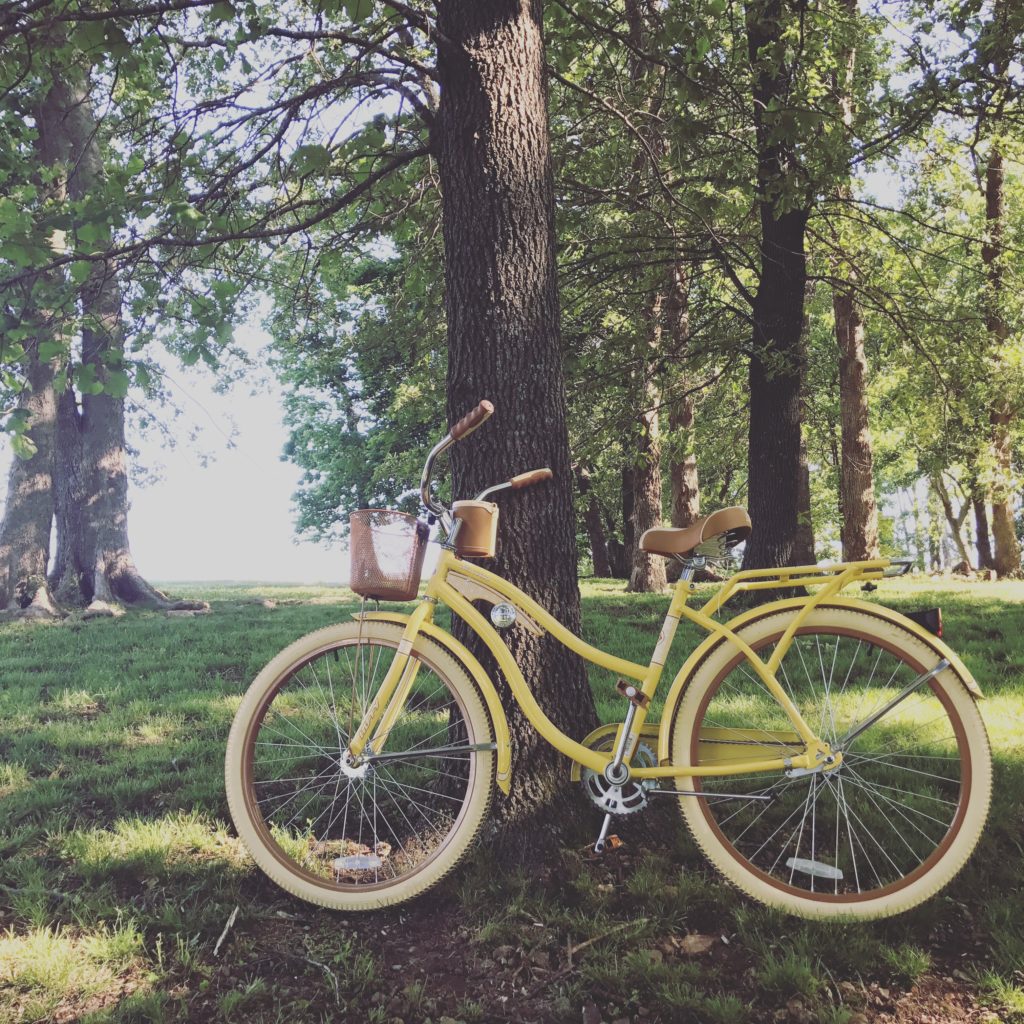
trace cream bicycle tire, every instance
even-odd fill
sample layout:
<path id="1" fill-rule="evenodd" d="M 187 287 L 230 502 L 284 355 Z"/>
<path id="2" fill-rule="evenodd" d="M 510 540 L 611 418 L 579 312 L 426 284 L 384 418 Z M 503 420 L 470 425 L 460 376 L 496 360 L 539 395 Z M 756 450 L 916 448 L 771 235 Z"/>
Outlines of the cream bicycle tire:
<path id="1" fill-rule="evenodd" d="M 798 916 L 833 920 L 882 918 L 904 912 L 934 895 L 959 872 L 975 847 L 983 828 L 991 798 L 992 770 L 988 737 L 975 701 L 951 667 L 917 690 L 922 706 L 942 708 L 934 720 L 924 723 L 914 735 L 928 738 L 870 756 L 850 751 L 848 784 L 842 783 L 842 767 L 835 778 L 813 783 L 813 805 L 817 808 L 819 785 L 835 802 L 836 840 L 831 844 L 831 825 L 825 838 L 835 850 L 834 863 L 799 856 L 812 790 L 808 790 L 794 854 L 783 862 L 768 865 L 767 855 L 755 866 L 763 850 L 750 848 L 775 823 L 772 817 L 748 840 L 742 819 L 730 828 L 732 839 L 723 832 L 727 812 L 715 810 L 728 801 L 685 797 L 678 802 L 686 824 L 706 856 L 726 879 L 760 902 Z M 930 670 L 942 656 L 922 638 L 871 611 L 823 606 L 812 612 L 797 637 L 815 637 L 824 678 L 832 651 L 827 644 L 822 658 L 821 637 L 834 637 L 833 669 L 844 637 L 857 642 L 855 660 L 861 650 L 884 652 L 906 665 L 905 677 Z M 725 689 L 740 660 L 734 648 L 723 642 L 701 664 L 676 707 L 672 723 L 671 748 L 673 764 L 697 764 L 700 757 L 700 732 L 704 729 L 705 748 L 713 758 L 714 744 L 729 742 L 715 727 L 717 719 L 708 716 L 708 708 L 738 708 L 740 693 Z M 761 774 L 758 782 L 738 783 L 723 775 L 716 783 L 692 775 L 677 778 L 677 789 L 727 792 L 745 786 L 769 786 L 749 789 L 779 799 L 779 787 L 800 784 L 800 779 L 773 782 Z M 739 635 L 757 652 L 779 638 L 796 613 L 791 609 L 765 615 L 742 628 Z M 895 787 L 871 779 L 872 770 L 915 772 L 904 777 L 920 781 L 921 793 L 912 794 L 926 809 L 893 799 Z M 865 806 L 879 809 L 867 820 L 884 821 L 888 811 L 894 835 L 884 831 L 881 842 L 861 818 L 850 816 L 846 790 Z M 904 877 L 898 877 L 899 859 L 906 856 L 898 845 L 929 847 L 914 835 L 915 828 L 935 844 L 935 849 Z M 834 717 L 847 693 L 852 701 L 859 691 L 845 687 L 841 694 L 825 687 L 819 715 L 809 725 L 828 729 L 826 705 Z M 920 751 L 939 748 L 939 739 L 930 737 L 946 714 L 958 755 L 927 754 Z M 929 772 L 903 763 L 924 757 L 928 769 L 938 757 L 949 762 L 941 770 L 954 773 L 953 760 L 959 767 L 959 774 L 925 779 Z M 870 879 L 864 858 L 880 861 L 883 871 L 893 874 L 892 884 L 884 884 L 876 863 L 871 866 L 879 883 L 874 890 L 861 891 L 860 872 Z M 779 729 L 770 730 L 774 739 L 757 739 L 757 730 L 765 731 L 762 719 L 742 742 L 766 748 L 789 739 Z M 912 719 L 886 723 L 899 736 L 915 727 Z M 843 812 L 849 832 L 849 856 L 843 849 L 840 835 Z M 941 809 L 952 802 L 951 785 L 959 786 L 954 810 Z M 948 828 L 940 840 L 930 817 Z M 851 874 L 857 876 L 857 893 L 849 892 Z M 752 822 L 756 811 L 728 811 L 728 815 L 748 814 Z M 783 843 L 772 838 L 768 853 Z M 821 833 L 812 819 L 810 835 Z M 805 873 L 810 876 L 811 892 L 806 891 Z M 799 802 L 799 791 L 794 791 L 789 802 Z M 784 667 L 794 653 L 791 649 L 783 660 Z M 857 866 L 857 849 L 862 853 L 860 871 Z M 775 814 L 780 817 L 788 805 L 784 803 Z M 889 716 L 904 713 L 898 705 Z M 884 703 L 885 690 L 875 703 Z M 770 697 L 773 706 L 781 713 L 781 707 Z M 853 675 L 854 659 L 846 673 Z M 859 709 L 853 721 L 862 720 Z M 917 708 L 906 708 L 907 717 Z M 816 877 L 820 891 L 813 891 Z M 857 668 L 861 677 L 867 668 Z M 840 878 L 846 891 L 840 893 Z"/>
<path id="2" fill-rule="evenodd" d="M 456 867 L 473 843 L 488 812 L 493 790 L 495 758 L 494 750 L 479 750 L 465 756 L 471 763 L 457 819 L 423 864 L 397 878 L 359 888 L 314 875 L 285 851 L 293 845 L 277 841 L 255 794 L 254 753 L 257 738 L 273 701 L 277 700 L 285 685 L 320 655 L 359 651 L 398 649 L 403 627 L 385 622 L 368 621 L 339 624 L 306 635 L 279 653 L 258 675 L 242 698 L 226 744 L 225 776 L 228 805 L 239 836 L 259 868 L 279 886 L 308 902 L 343 911 L 371 910 L 404 902 L 430 889 Z M 477 690 L 458 661 L 429 638 L 419 636 L 411 653 L 448 689 L 470 742 L 475 745 L 493 743 L 492 723 Z M 325 840 L 313 835 L 313 843 L 333 843 L 329 833 Z M 324 749 L 316 736 L 314 752 Z M 328 771 L 335 767 L 328 759 Z M 335 783 L 335 797 L 341 783 Z"/>

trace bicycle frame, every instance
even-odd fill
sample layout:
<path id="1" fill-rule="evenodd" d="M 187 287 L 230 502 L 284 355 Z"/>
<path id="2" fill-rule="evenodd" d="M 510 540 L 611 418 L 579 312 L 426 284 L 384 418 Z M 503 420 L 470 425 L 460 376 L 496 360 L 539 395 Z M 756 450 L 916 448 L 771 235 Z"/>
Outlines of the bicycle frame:
<path id="1" fill-rule="evenodd" d="M 422 598 L 408 619 L 395 657 L 378 692 L 349 744 L 349 753 L 357 759 L 368 746 L 379 754 L 414 685 L 418 664 L 409 658 L 420 630 L 437 631 L 431 622 L 438 602 L 446 605 L 483 640 L 501 669 L 521 710 L 545 741 L 579 764 L 601 773 L 612 760 L 611 753 L 592 750 L 563 733 L 546 717 L 499 633 L 466 597 L 508 601 L 527 622 L 549 633 L 588 662 L 639 683 L 641 695 L 649 699 L 656 693 L 667 657 L 682 616 L 700 626 L 709 636 L 692 652 L 677 677 L 672 692 L 682 689 L 710 647 L 723 639 L 737 649 L 786 712 L 796 735 L 780 735 L 780 746 L 804 747 L 804 752 L 789 756 L 695 766 L 666 764 L 668 716 L 660 722 L 658 766 L 630 768 L 631 777 L 641 779 L 731 775 L 814 767 L 827 747 L 809 727 L 774 675 L 796 634 L 813 610 L 853 582 L 880 579 L 892 563 L 887 558 L 822 567 L 810 566 L 737 572 L 700 610 L 688 607 L 688 598 L 695 588 L 686 575 L 676 584 L 666 618 L 649 665 L 644 666 L 597 649 L 574 634 L 526 594 L 506 580 L 444 548 Z M 722 623 L 712 618 L 738 591 L 789 588 L 814 584 L 820 588 L 794 609 L 796 613 L 767 662 L 762 661 L 732 628 L 741 617 Z M 636 708 L 625 749 L 632 756 L 647 717 L 648 699 Z M 501 706 L 492 682 L 485 680 L 492 692 L 483 694 L 489 706 Z"/>

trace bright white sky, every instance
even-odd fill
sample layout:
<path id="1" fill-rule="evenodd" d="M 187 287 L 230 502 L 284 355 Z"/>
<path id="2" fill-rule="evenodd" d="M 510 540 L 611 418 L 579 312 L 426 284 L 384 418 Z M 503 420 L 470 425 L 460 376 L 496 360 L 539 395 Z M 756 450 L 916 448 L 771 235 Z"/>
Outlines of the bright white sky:
<path id="1" fill-rule="evenodd" d="M 267 373 L 257 374 L 263 383 L 240 382 L 225 396 L 212 391 L 212 375 L 170 369 L 170 376 L 179 386 L 175 398 L 185 412 L 181 418 L 204 428 L 197 448 L 184 439 L 173 449 L 164 448 L 155 433 L 150 438 L 129 437 L 129 443 L 138 448 L 140 465 L 153 469 L 163 466 L 160 481 L 141 487 L 131 484 L 129 527 L 133 553 L 140 571 L 153 581 L 243 580 L 338 583 L 348 578 L 348 555 L 341 549 L 294 541 L 292 498 L 301 475 L 298 468 L 280 458 L 286 440 L 280 390 Z M 236 331 L 236 341 L 255 354 L 270 340 L 259 328 L 247 326 Z M 10 449 L 6 445 L 0 457 L 0 503 L 5 498 Z M 204 467 L 198 451 L 215 456 Z M 227 439 L 235 428 L 234 447 L 229 448 Z"/>

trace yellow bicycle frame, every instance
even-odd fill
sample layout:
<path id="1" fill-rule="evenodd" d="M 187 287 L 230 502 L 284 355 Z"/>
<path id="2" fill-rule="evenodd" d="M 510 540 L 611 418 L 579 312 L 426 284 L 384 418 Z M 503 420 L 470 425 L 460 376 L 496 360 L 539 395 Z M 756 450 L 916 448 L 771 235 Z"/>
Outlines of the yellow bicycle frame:
<path id="1" fill-rule="evenodd" d="M 789 717 L 795 735 L 780 735 L 780 746 L 794 746 L 792 756 L 728 761 L 706 765 L 672 765 L 668 759 L 668 715 L 660 725 L 657 766 L 629 768 L 632 778 L 723 776 L 816 766 L 827 747 L 809 727 L 774 675 L 796 634 L 813 610 L 853 582 L 880 579 L 891 560 L 881 559 L 833 565 L 744 571 L 733 576 L 699 611 L 686 604 L 695 585 L 683 578 L 675 587 L 668 612 L 650 663 L 645 666 L 612 655 L 586 643 L 510 582 L 444 548 L 423 597 L 409 617 L 401 616 L 405 628 L 398 649 L 379 691 L 350 742 L 349 752 L 357 758 L 367 746 L 379 754 L 413 687 L 419 662 L 409 658 L 420 633 L 443 637 L 450 647 L 456 642 L 431 622 L 438 602 L 446 605 L 484 641 L 508 682 L 515 700 L 543 739 L 577 763 L 600 773 L 612 761 L 612 753 L 592 750 L 563 733 L 544 714 L 500 635 L 465 595 L 488 596 L 509 601 L 526 620 L 544 630 L 587 661 L 640 684 L 640 692 L 649 699 L 655 695 L 680 619 L 684 616 L 710 634 L 685 662 L 669 695 L 669 707 L 711 647 L 724 639 L 740 652 Z M 733 628 L 745 615 L 721 624 L 711 617 L 740 591 L 799 587 L 815 584 L 819 589 L 804 599 L 778 602 L 779 607 L 791 608 L 796 613 L 767 662 L 762 661 Z M 637 708 L 625 750 L 631 755 L 645 726 L 647 701 Z M 492 682 L 482 673 L 473 673 L 489 708 L 500 710 L 500 701 Z M 507 727 L 499 739 L 507 740 Z M 772 606 L 761 606 L 762 615 Z"/>

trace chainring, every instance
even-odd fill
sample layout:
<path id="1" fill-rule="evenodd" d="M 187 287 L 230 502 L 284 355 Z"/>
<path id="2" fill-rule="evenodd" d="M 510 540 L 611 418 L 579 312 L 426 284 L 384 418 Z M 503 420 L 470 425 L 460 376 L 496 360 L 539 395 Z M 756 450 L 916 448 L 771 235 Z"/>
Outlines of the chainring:
<path id="1" fill-rule="evenodd" d="M 627 781 L 624 785 L 613 785 L 602 774 L 584 766 L 581 770 L 581 782 L 588 797 L 603 812 L 618 815 L 624 815 L 636 813 L 646 808 L 649 800 L 648 790 L 656 786 L 656 780 Z M 630 763 L 636 767 L 652 767 L 656 765 L 656 756 L 653 749 L 640 742 Z"/>

